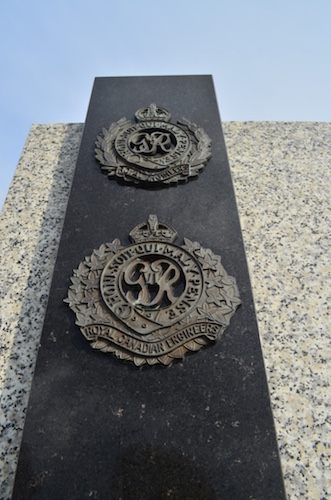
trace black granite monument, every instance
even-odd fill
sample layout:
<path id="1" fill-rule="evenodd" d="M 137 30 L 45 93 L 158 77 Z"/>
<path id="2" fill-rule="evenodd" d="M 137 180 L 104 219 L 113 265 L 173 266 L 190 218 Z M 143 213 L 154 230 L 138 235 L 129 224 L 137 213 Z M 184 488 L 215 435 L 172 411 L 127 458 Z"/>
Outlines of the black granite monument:
<path id="1" fill-rule="evenodd" d="M 52 283 L 29 404 L 13 494 L 13 499 L 84 499 L 234 499 L 277 500 L 285 497 L 276 439 L 242 238 L 227 156 L 212 80 L 209 76 L 96 78 L 92 93 Z M 227 272 L 236 278 L 241 301 L 228 326 L 218 340 L 193 353 L 181 356 L 166 368 L 158 361 L 138 367 L 133 362 L 134 355 L 126 362 L 119 356 L 91 347 L 75 322 L 77 318 L 65 302 L 74 269 L 103 244 L 119 239 L 123 246 L 130 245 L 129 232 L 148 218 L 155 213 L 159 220 L 176 229 L 179 247 L 186 237 L 219 255 Z M 125 117 L 134 123 L 134 113 L 153 102 L 172 113 L 172 124 L 183 117 L 188 118 L 193 136 L 199 134 L 192 124 L 198 124 L 212 141 L 212 158 L 205 153 L 205 163 L 185 182 L 165 184 L 164 180 L 179 174 L 171 170 L 150 183 L 133 169 L 114 175 L 110 126 Z M 171 139 L 177 131 L 168 125 L 163 127 L 163 135 L 153 135 L 160 156 L 174 147 Z M 100 169 L 100 154 L 110 145 L 109 154 Z M 134 144 L 141 146 L 142 136 L 136 136 Z M 123 149 L 123 158 L 130 154 Z M 98 150 L 95 158 L 95 140 Z"/>

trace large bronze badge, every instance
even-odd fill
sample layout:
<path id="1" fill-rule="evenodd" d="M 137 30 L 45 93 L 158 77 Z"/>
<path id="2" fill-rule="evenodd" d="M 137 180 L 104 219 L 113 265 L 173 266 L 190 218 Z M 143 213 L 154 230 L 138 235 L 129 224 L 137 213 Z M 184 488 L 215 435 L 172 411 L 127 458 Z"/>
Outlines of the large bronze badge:
<path id="1" fill-rule="evenodd" d="M 145 364 L 153 365 L 158 363 L 169 366 L 175 358 L 183 358 L 187 351 L 195 351 L 215 340 L 224 332 L 240 302 L 239 294 L 235 279 L 227 274 L 221 263 L 221 259 L 209 249 L 205 249 L 197 242 L 184 238 L 184 245 L 180 246 L 173 244 L 178 234 L 167 224 L 159 222 L 156 215 L 151 215 L 148 221 L 136 226 L 130 234 L 133 245 L 123 247 L 118 239 L 102 245 L 81 263 L 71 279 L 72 283 L 65 301 L 76 314 L 76 323 L 93 348 L 106 352 L 114 353 L 119 359 L 131 361 L 138 366 Z"/>
<path id="2" fill-rule="evenodd" d="M 125 118 L 111 124 L 109 129 L 103 128 L 102 133 L 97 137 L 95 153 L 103 171 L 110 177 L 116 177 L 132 183 L 150 185 L 178 183 L 198 174 L 204 167 L 211 156 L 211 141 L 203 129 L 183 118 L 175 124 L 170 123 L 171 114 L 165 109 L 150 103 L 148 107 L 140 109 L 135 113 L 136 123 L 132 123 Z"/>

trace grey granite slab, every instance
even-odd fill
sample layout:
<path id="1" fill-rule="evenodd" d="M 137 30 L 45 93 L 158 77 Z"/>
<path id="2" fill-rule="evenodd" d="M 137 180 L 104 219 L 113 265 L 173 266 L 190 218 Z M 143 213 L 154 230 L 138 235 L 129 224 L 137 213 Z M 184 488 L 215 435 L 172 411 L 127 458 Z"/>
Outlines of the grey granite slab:
<path id="1" fill-rule="evenodd" d="M 328 468 L 330 459 L 330 347 L 328 313 L 330 290 L 330 181 L 331 123 L 260 123 L 223 123 L 248 259 L 267 374 L 287 494 L 289 498 L 330 498 L 331 482 Z M 73 171 L 82 132 L 82 124 L 66 125 L 37 125 L 32 127 L 1 215 L 1 349 L 0 382 L 1 391 L 0 498 L 10 498 L 27 403 L 52 273 Z"/>

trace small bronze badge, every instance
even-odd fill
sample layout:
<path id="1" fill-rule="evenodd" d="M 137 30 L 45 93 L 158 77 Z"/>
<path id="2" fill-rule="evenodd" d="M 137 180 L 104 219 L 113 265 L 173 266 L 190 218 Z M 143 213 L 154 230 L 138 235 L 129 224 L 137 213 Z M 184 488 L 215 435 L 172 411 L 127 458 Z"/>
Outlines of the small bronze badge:
<path id="1" fill-rule="evenodd" d="M 167 185 L 181 181 L 186 181 L 189 177 L 197 176 L 204 167 L 211 156 L 211 141 L 203 129 L 183 118 L 175 124 L 170 123 L 171 114 L 165 109 L 150 103 L 148 107 L 139 109 L 135 114 L 137 123 L 132 123 L 124 117 L 116 123 L 112 123 L 109 129 L 103 128 L 102 133 L 97 137 L 95 153 L 97 159 L 101 165 L 101 169 L 111 177 L 115 176 L 131 183 L 150 185 Z"/>
<path id="2" fill-rule="evenodd" d="M 74 272 L 68 294 L 65 300 L 76 314 L 76 323 L 93 348 L 106 352 L 114 353 L 118 358 L 134 362 L 136 366 L 157 364 L 170 365 L 175 358 L 183 358 L 187 351 L 196 351 L 217 338 L 224 332 L 240 302 L 239 294 L 235 279 L 227 274 L 221 263 L 221 259 L 209 249 L 205 249 L 198 243 L 185 238 L 183 247 L 173 243 L 178 235 L 169 225 L 158 221 L 156 215 L 151 215 L 147 221 L 134 228 L 130 234 L 133 245 L 123 247 L 118 239 L 102 245 L 83 261 Z"/>

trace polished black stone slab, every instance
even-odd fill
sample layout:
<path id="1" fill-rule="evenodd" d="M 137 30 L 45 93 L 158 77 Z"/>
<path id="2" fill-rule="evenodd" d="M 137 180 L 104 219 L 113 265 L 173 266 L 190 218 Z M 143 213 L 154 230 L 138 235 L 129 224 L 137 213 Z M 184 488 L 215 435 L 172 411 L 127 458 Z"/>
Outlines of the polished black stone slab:
<path id="1" fill-rule="evenodd" d="M 176 76 L 166 77 L 97 78 L 93 89 L 52 283 L 23 437 L 13 499 L 95 498 L 100 499 L 284 499 L 284 489 L 263 361 L 245 255 L 231 178 L 212 80 L 211 76 Z M 236 277 L 243 304 L 232 319 L 230 326 L 216 345 L 205 349 L 168 368 L 150 367 L 139 369 L 107 355 L 92 350 L 75 324 L 75 315 L 64 302 L 73 270 L 95 248 L 118 237 L 122 244 L 129 244 L 128 233 L 134 226 L 147 219 L 150 213 L 156 213 L 160 220 L 171 224 L 179 232 L 178 245 L 186 235 L 222 257 L 222 263 L 229 274 Z M 182 116 L 204 128 L 212 140 L 212 158 L 198 178 L 178 186 L 160 189 L 146 189 L 120 184 L 102 174 L 94 155 L 94 143 L 101 129 L 125 116 L 133 121 L 135 110 L 152 102 L 171 110 L 173 123 Z"/>

